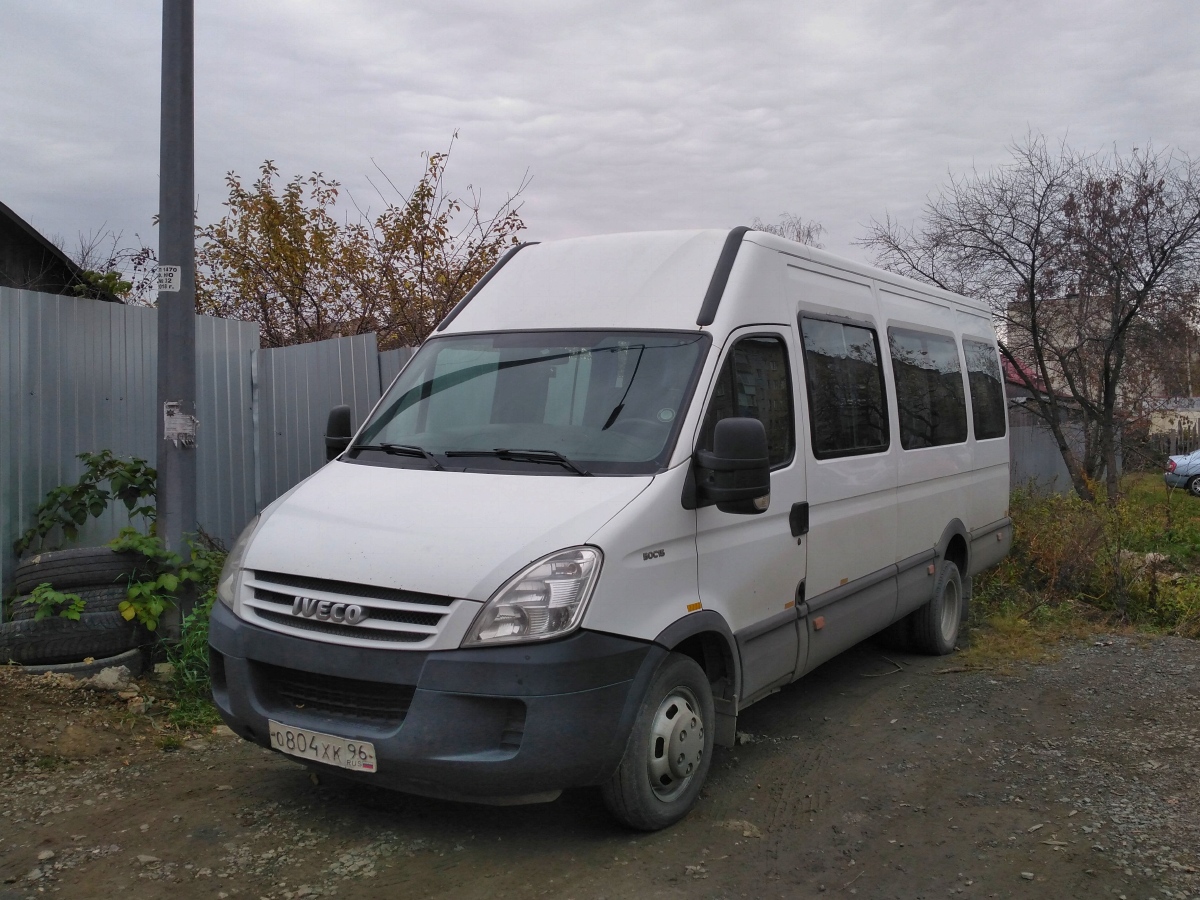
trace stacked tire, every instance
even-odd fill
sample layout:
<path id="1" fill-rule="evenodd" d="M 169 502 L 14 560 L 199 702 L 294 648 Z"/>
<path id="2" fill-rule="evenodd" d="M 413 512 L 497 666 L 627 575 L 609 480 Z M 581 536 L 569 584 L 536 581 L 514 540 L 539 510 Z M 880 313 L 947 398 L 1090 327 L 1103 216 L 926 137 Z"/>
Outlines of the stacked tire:
<path id="1" fill-rule="evenodd" d="M 117 608 L 125 598 L 128 581 L 137 573 L 140 556 L 136 554 L 119 554 L 106 547 L 45 552 L 22 560 L 15 573 L 15 588 L 18 596 L 8 603 L 11 621 L 0 626 L 0 664 L 14 662 L 23 665 L 39 665 L 75 662 L 89 658 L 101 659 L 117 655 L 145 643 L 150 635 L 135 621 L 126 621 Z M 36 621 L 36 606 L 23 603 L 33 590 L 42 583 L 49 583 L 59 592 L 77 594 L 84 602 L 84 610 L 78 621 L 55 615 Z"/>

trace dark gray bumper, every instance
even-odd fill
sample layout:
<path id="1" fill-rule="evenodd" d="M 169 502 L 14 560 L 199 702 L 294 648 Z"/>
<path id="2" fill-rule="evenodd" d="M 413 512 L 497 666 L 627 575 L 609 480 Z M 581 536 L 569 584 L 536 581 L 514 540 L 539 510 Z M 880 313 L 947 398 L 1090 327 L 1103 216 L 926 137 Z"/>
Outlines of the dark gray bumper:
<path id="1" fill-rule="evenodd" d="M 667 651 L 655 644 L 586 631 L 550 643 L 436 652 L 416 652 L 340 646 L 271 632 L 238 619 L 219 602 L 213 608 L 210 630 L 215 704 L 230 727 L 244 738 L 269 747 L 268 720 L 374 743 L 378 765 L 376 774 L 337 773 L 385 787 L 434 796 L 496 799 L 604 782 L 620 762 L 646 684 Z"/>

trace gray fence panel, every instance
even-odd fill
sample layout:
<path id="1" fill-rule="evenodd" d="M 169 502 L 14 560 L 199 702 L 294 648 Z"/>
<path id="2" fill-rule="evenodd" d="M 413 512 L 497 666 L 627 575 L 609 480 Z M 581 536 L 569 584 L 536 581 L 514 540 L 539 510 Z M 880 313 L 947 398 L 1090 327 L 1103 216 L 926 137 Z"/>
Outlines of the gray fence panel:
<path id="1" fill-rule="evenodd" d="M 200 527 L 229 546 L 256 511 L 255 498 L 255 457 L 253 445 L 252 374 L 252 356 L 259 344 L 259 327 L 254 323 L 200 316 L 197 320 L 197 416 L 199 420 L 197 450 L 198 483 L 197 514 Z"/>
<path id="2" fill-rule="evenodd" d="M 1071 478 L 1052 432 L 1042 419 L 1018 403 L 1009 407 L 1011 482 L 1012 488 L 1028 489 L 1041 494 L 1052 493 L 1065 494 L 1073 489 Z M 1075 453 L 1082 459 L 1084 448 L 1084 435 L 1080 422 L 1068 420 L 1063 422 L 1064 435 Z"/>
<path id="3" fill-rule="evenodd" d="M 0 288 L 0 584 L 7 591 L 16 564 L 12 544 L 32 523 L 33 512 L 51 488 L 76 480 L 84 469 L 76 454 L 108 449 L 118 456 L 155 460 L 160 422 L 156 401 L 157 313 L 154 309 Z M 255 512 L 253 431 L 250 404 L 251 355 L 258 345 L 258 325 L 197 317 L 198 415 L 201 421 L 198 449 L 198 516 L 201 527 L 228 543 Z M 86 523 L 75 542 L 80 545 L 105 543 L 129 522 L 122 506 Z"/>
<path id="4" fill-rule="evenodd" d="M 403 367 L 415 352 L 415 348 L 409 346 L 386 351 L 380 351 L 378 355 L 379 369 L 379 377 L 381 393 L 386 391 Z"/>
<path id="5" fill-rule="evenodd" d="M 11 544 L 32 522 L 33 511 L 52 487 L 77 480 L 83 468 L 76 454 L 107 449 L 119 456 L 155 460 L 161 424 L 156 395 L 157 310 L 0 287 L 0 586 L 8 590 L 16 563 Z M 413 352 L 408 348 L 378 353 L 374 334 L 261 351 L 256 323 L 197 317 L 198 525 L 228 545 L 254 513 L 324 464 L 323 432 L 329 409 L 343 402 L 351 406 L 356 427 L 373 405 Z M 121 507 L 85 524 L 76 544 L 103 544 L 129 521 Z"/>
<path id="6" fill-rule="evenodd" d="M 154 459 L 153 411 L 144 398 L 154 396 L 155 311 L 82 299 L 0 288 L 0 401 L 4 413 L 0 429 L 0 583 L 10 584 L 15 561 L 12 544 L 32 522 L 32 512 L 51 488 L 77 479 L 84 469 L 76 454 L 108 449 L 119 456 Z M 129 522 L 123 510 L 112 509 L 99 520 L 89 520 L 79 534 L 78 543 L 103 543 Z"/>
<path id="7" fill-rule="evenodd" d="M 258 474 L 257 495 L 260 509 L 315 471 L 325 462 L 323 433 L 330 408 L 344 403 L 351 406 L 353 422 L 357 426 L 379 397 L 379 364 L 374 333 L 287 347 L 266 349 L 255 352 L 254 399 L 258 437 Z"/>

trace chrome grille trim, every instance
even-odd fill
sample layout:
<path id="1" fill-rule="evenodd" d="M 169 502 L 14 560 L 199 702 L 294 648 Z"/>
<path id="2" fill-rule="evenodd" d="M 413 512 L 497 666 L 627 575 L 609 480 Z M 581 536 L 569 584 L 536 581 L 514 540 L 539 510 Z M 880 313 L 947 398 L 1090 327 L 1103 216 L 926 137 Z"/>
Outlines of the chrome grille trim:
<path id="1" fill-rule="evenodd" d="M 241 613 L 247 620 L 265 628 L 306 638 L 353 646 L 378 646 L 382 644 L 403 644 L 412 649 L 419 649 L 436 641 L 446 620 L 464 602 L 454 598 L 411 591 L 263 571 L 245 570 L 241 593 Z M 361 607 L 366 614 L 363 620 L 355 625 L 292 615 L 293 604 L 297 597 L 339 604 L 353 604 Z"/>

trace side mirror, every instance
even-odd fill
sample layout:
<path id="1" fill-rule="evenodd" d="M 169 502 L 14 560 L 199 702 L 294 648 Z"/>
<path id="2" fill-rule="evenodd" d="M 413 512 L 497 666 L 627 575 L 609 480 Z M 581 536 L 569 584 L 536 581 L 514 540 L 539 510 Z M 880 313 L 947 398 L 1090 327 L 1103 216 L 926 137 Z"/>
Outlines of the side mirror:
<path id="1" fill-rule="evenodd" d="M 340 405 L 331 409 L 328 416 L 325 437 L 326 457 L 329 462 L 346 450 L 353 435 L 351 406 L 347 405 Z"/>
<path id="2" fill-rule="evenodd" d="M 770 497 L 770 473 L 768 443 L 764 426 L 758 419 L 746 417 L 731 417 L 719 421 L 715 426 L 712 451 L 698 450 L 694 457 L 697 506 L 714 505 L 723 512 L 742 514 L 758 514 L 768 509 Z"/>

